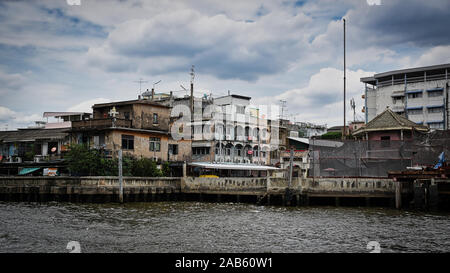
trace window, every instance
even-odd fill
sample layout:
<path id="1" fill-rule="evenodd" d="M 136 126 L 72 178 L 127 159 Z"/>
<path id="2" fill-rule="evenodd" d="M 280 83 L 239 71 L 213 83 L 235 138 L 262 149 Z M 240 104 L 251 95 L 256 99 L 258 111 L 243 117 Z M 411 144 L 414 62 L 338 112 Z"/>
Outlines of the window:
<path id="1" fill-rule="evenodd" d="M 419 115 L 423 113 L 423 112 L 422 108 L 418 109 L 408 109 L 407 112 L 408 110 L 408 115 Z"/>
<path id="2" fill-rule="evenodd" d="M 131 119 L 130 118 L 130 113 L 128 112 L 124 112 L 124 118 L 127 120 Z"/>
<path id="3" fill-rule="evenodd" d="M 150 152 L 151 151 L 159 152 L 160 150 L 161 142 L 160 138 L 151 137 L 150 140 L 149 144 L 150 148 Z"/>
<path id="4" fill-rule="evenodd" d="M 428 124 L 431 130 L 432 129 L 444 129 L 444 123 L 442 122 L 431 122 L 433 123 L 428 123 Z"/>
<path id="5" fill-rule="evenodd" d="M 134 136 L 130 135 L 122 135 L 122 149 L 130 150 L 134 150 Z"/>
<path id="6" fill-rule="evenodd" d="M 236 105 L 236 110 L 237 114 L 245 114 L 245 106 Z"/>
<path id="7" fill-rule="evenodd" d="M 210 148 L 208 147 L 193 147 L 192 150 L 194 155 L 202 155 L 209 154 L 210 150 Z"/>
<path id="8" fill-rule="evenodd" d="M 169 154 L 176 155 L 178 154 L 178 145 L 176 144 L 169 144 Z"/>
<path id="9" fill-rule="evenodd" d="M 158 114 L 157 113 L 153 113 L 153 124 L 158 124 Z"/>
<path id="10" fill-rule="evenodd" d="M 410 93 L 409 95 L 408 93 L 408 98 L 411 99 L 418 98 L 422 98 L 422 93 Z"/>
<path id="11" fill-rule="evenodd" d="M 389 147 L 390 145 L 390 136 L 382 136 L 381 139 L 381 147 Z"/>
<path id="12" fill-rule="evenodd" d="M 396 104 L 397 102 L 402 103 L 404 102 L 404 97 L 393 97 L 393 104 Z"/>
<path id="13" fill-rule="evenodd" d="M 443 96 L 443 91 L 441 90 L 437 91 L 428 92 L 428 97 L 436 97 Z"/>
<path id="14" fill-rule="evenodd" d="M 431 107 L 433 108 L 428 108 L 428 113 L 442 113 L 443 111 L 443 107 Z"/>

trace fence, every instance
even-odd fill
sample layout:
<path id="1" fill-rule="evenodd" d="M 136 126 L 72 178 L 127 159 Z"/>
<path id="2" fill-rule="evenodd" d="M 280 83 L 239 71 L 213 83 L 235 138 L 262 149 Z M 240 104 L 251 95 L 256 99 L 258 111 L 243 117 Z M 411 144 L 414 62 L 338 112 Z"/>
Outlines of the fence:
<path id="1" fill-rule="evenodd" d="M 309 149 L 311 167 L 310 176 L 319 177 L 387 177 L 388 171 L 397 171 L 404 170 L 410 166 L 434 166 L 438 161 L 438 157 L 443 151 L 446 155 L 450 154 L 450 131 L 441 131 L 431 134 L 414 136 L 413 140 L 379 140 L 375 141 L 371 140 L 349 140 L 339 141 L 339 147 L 327 147 L 311 145 Z"/>

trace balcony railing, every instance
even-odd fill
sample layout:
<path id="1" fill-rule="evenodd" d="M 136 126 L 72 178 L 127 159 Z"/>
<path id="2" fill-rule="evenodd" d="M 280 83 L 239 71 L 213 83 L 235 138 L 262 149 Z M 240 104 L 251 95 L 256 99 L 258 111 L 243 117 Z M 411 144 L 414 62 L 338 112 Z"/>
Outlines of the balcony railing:
<path id="1" fill-rule="evenodd" d="M 77 129 L 91 129 L 95 128 L 96 129 L 103 128 L 120 127 L 131 128 L 131 124 L 132 124 L 131 120 L 121 119 L 116 119 L 114 123 L 111 118 L 108 118 L 104 119 L 94 119 L 79 121 L 73 121 L 72 124 L 72 128 Z"/>
<path id="2" fill-rule="evenodd" d="M 406 78 L 406 82 L 407 84 L 412 83 L 423 82 L 427 81 L 440 80 L 446 80 L 448 76 L 445 74 L 438 74 L 434 75 L 431 75 L 415 77 L 408 77 Z M 393 79 L 395 80 L 390 79 L 385 81 L 379 81 L 377 85 L 379 87 L 394 85 L 402 84 L 406 83 L 404 78 L 401 79 Z"/>

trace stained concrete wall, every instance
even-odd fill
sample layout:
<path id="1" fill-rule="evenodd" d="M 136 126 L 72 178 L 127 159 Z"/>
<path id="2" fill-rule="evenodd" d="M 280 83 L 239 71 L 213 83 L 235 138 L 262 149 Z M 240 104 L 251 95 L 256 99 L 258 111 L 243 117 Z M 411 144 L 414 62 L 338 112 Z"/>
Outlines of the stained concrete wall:
<path id="1" fill-rule="evenodd" d="M 228 194 L 251 195 L 265 194 L 267 190 L 267 178 L 231 178 L 233 177 L 225 178 L 212 178 L 190 177 L 186 177 L 181 179 L 181 191 L 185 193 L 194 193 L 217 194 Z"/>
<path id="2" fill-rule="evenodd" d="M 349 196 L 366 197 L 395 197 L 395 188 L 396 186 L 393 180 L 388 178 L 314 178 L 316 179 L 308 178 L 306 179 L 302 179 L 300 187 L 303 194 L 307 194 L 310 196 L 316 196 L 345 197 Z"/>
<path id="3" fill-rule="evenodd" d="M 118 194 L 119 186 L 118 177 L 33 177 L 0 177 L 0 194 L 27 194 L 31 193 L 38 194 L 50 194 L 69 195 L 76 194 L 81 195 Z M 180 178 L 157 178 L 135 177 L 123 177 L 124 194 L 129 194 L 165 192 L 176 193 L 180 193 Z"/>

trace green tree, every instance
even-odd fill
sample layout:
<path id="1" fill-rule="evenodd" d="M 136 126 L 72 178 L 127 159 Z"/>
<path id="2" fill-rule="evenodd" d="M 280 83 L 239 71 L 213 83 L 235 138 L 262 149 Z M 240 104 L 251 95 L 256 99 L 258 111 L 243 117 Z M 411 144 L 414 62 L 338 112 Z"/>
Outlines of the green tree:
<path id="1" fill-rule="evenodd" d="M 162 164 L 162 175 L 165 177 L 170 177 L 171 175 L 171 171 L 170 167 L 169 162 L 168 163 L 167 161 Z"/>
<path id="2" fill-rule="evenodd" d="M 78 176 L 85 175 L 98 175 L 99 171 L 100 173 L 102 169 L 101 163 L 102 165 L 100 154 L 95 150 L 90 150 L 86 145 L 80 144 L 74 144 L 76 145 L 71 145 L 65 157 L 65 159 L 68 164 L 68 168 L 71 174 Z"/>
<path id="3" fill-rule="evenodd" d="M 150 159 L 146 158 L 139 158 L 141 159 L 134 160 L 132 163 L 132 175 L 134 176 L 147 177 L 158 177 L 162 176 L 162 172 L 157 167 L 156 162 Z"/>
<path id="4" fill-rule="evenodd" d="M 321 139 L 341 139 L 342 137 L 342 133 L 340 132 L 327 132 L 327 133 L 320 136 Z"/>

